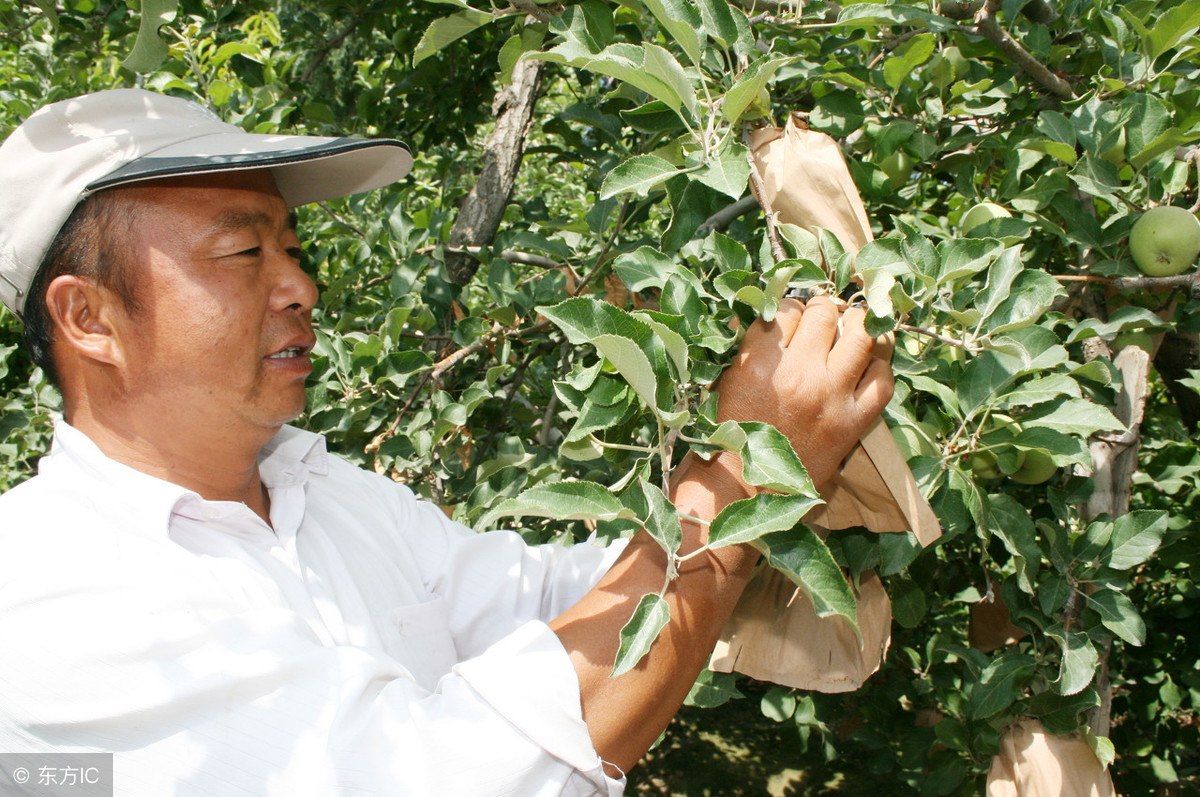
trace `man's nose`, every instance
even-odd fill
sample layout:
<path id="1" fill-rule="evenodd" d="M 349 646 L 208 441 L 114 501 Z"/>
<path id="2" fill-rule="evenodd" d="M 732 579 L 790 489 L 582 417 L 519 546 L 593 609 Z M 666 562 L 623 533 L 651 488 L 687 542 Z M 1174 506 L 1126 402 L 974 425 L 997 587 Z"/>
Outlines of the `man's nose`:
<path id="1" fill-rule="evenodd" d="M 306 313 L 315 306 L 318 296 L 318 289 L 309 275 L 303 270 L 295 257 L 282 247 L 275 251 L 273 259 L 277 269 L 276 283 L 273 289 L 272 306 L 279 310 L 293 308 Z"/>

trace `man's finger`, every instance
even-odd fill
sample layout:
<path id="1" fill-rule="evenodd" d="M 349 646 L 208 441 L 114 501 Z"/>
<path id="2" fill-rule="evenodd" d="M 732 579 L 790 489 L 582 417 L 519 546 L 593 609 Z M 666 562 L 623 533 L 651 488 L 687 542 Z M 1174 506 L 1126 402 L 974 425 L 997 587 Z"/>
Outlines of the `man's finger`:
<path id="1" fill-rule="evenodd" d="M 873 356 L 885 362 L 891 362 L 895 348 L 895 333 L 888 333 L 876 339 Z"/>
<path id="2" fill-rule="evenodd" d="M 865 310 L 858 308 L 850 308 L 842 315 L 840 336 L 834 344 L 829 357 L 829 371 L 833 377 L 853 385 L 857 384 L 871 359 L 876 343 L 875 339 L 868 335 L 864 328 Z"/>
<path id="3" fill-rule="evenodd" d="M 781 301 L 774 319 L 770 322 L 765 322 L 760 319 L 755 321 L 748 329 L 743 344 L 743 350 L 769 345 L 781 348 L 786 347 L 792 338 L 803 314 L 803 306 L 798 300 L 786 298 Z"/>
<path id="4" fill-rule="evenodd" d="M 818 296 L 808 300 L 799 324 L 788 346 L 797 352 L 800 357 L 806 360 L 819 358 L 819 362 L 825 363 L 837 334 L 839 310 L 833 300 L 826 296 Z"/>
<path id="5" fill-rule="evenodd" d="M 894 391 L 894 378 L 890 364 L 883 360 L 873 357 L 855 391 L 855 402 L 860 412 L 873 417 L 881 412 L 890 400 Z"/>

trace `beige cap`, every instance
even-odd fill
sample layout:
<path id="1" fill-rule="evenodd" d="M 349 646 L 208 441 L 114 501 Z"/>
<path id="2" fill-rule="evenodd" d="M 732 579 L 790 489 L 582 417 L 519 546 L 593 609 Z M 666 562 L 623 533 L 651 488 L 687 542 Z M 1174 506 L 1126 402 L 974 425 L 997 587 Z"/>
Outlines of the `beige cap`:
<path id="1" fill-rule="evenodd" d="M 375 189 L 404 177 L 413 166 L 408 146 L 395 140 L 252 134 L 223 121 L 197 103 L 140 89 L 118 89 L 86 95 L 48 105 L 35 112 L 0 145 L 0 302 L 21 317 L 29 288 L 55 236 L 80 201 L 100 189 L 172 176 L 247 169 L 270 169 L 288 207 Z"/>

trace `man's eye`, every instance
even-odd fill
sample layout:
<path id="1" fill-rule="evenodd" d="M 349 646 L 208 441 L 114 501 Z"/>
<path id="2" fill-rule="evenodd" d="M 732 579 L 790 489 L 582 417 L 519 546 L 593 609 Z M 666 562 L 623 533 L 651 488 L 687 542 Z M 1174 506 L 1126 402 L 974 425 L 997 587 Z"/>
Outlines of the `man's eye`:
<path id="1" fill-rule="evenodd" d="M 303 258 L 303 249 L 300 247 L 289 247 L 286 251 L 288 255 L 292 258 L 297 261 L 301 261 Z"/>
<path id="2" fill-rule="evenodd" d="M 239 256 L 249 256 L 256 257 L 261 254 L 261 247 L 254 247 L 235 253 Z"/>

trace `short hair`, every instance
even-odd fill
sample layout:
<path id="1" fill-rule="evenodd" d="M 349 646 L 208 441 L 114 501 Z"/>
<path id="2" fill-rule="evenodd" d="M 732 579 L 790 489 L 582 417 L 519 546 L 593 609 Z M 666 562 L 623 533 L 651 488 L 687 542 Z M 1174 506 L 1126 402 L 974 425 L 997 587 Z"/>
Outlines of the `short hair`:
<path id="1" fill-rule="evenodd" d="M 136 312 L 140 306 L 137 300 L 135 270 L 131 255 L 134 250 L 127 238 L 119 239 L 115 229 L 119 218 L 127 235 L 136 215 L 135 202 L 121 201 L 115 188 L 90 195 L 76 206 L 55 237 L 31 285 L 24 313 L 23 340 L 33 364 L 42 369 L 50 383 L 62 390 L 53 354 L 55 328 L 46 301 L 46 290 L 54 279 L 63 275 L 75 275 L 108 289 L 116 296 L 127 312 Z"/>

